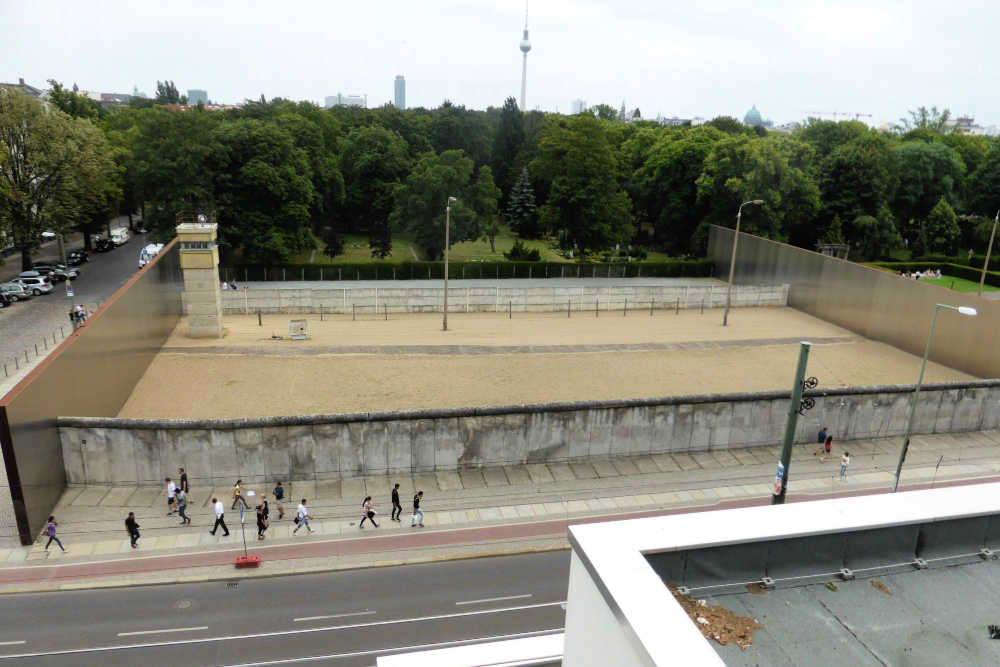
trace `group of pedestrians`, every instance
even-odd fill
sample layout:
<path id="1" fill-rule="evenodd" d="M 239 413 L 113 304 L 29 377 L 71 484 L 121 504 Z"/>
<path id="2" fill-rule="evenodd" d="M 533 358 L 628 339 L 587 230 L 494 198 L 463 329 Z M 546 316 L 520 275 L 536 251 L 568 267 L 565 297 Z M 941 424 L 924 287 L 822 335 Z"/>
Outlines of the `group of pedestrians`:
<path id="1" fill-rule="evenodd" d="M 817 440 L 821 446 L 814 454 L 814 456 L 823 453 L 819 460 L 824 463 L 831 455 L 833 437 L 828 434 L 828 427 L 823 426 L 818 433 Z M 847 472 L 850 462 L 850 456 L 849 452 L 845 450 L 842 456 L 839 479 L 846 482 L 847 480 Z"/>
<path id="2" fill-rule="evenodd" d="M 418 490 L 413 497 L 413 512 L 411 518 L 411 527 L 424 527 L 424 515 L 421 503 L 424 495 L 422 490 Z M 362 503 L 362 518 L 359 524 L 359 529 L 363 529 L 366 520 L 370 521 L 373 526 L 377 528 L 378 526 L 374 519 L 377 513 L 371 496 L 366 496 Z M 400 522 L 403 509 L 400 500 L 399 490 L 400 484 L 395 483 L 391 492 L 391 499 L 392 507 L 391 520 Z"/>

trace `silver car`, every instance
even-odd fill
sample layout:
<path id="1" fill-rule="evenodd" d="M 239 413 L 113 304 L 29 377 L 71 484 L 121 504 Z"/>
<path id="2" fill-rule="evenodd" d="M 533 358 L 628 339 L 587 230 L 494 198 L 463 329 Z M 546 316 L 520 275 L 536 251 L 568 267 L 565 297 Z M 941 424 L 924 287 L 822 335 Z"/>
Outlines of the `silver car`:
<path id="1" fill-rule="evenodd" d="M 26 301 L 31 299 L 32 295 L 30 291 L 24 288 L 24 286 L 17 282 L 10 282 L 6 283 L 0 284 L 0 292 L 4 293 L 13 301 Z"/>
<path id="2" fill-rule="evenodd" d="M 43 294 L 50 294 L 53 290 L 53 286 L 47 276 L 25 276 L 24 273 L 38 273 L 36 272 L 23 272 L 17 281 L 26 289 L 36 296 Z"/>

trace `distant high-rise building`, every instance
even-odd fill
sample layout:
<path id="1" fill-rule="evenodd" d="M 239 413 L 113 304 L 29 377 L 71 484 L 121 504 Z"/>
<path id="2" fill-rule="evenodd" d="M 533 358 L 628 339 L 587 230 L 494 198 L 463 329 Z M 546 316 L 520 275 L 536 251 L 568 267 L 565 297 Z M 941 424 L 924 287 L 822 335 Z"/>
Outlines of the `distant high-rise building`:
<path id="1" fill-rule="evenodd" d="M 206 105 L 208 104 L 208 98 L 207 91 L 198 89 L 190 89 L 187 91 L 188 103 L 193 106 L 199 103 Z"/>
<path id="2" fill-rule="evenodd" d="M 521 110 L 526 111 L 526 73 L 527 57 L 528 53 L 531 49 L 531 44 L 529 40 L 529 33 L 527 24 L 528 16 L 528 6 L 526 1 L 525 24 L 523 33 L 523 37 L 519 47 L 523 55 L 522 77 L 521 88 Z"/>
<path id="3" fill-rule="evenodd" d="M 406 108 L 405 79 L 403 75 L 396 75 L 394 83 L 394 103 L 395 107 L 402 110 Z"/>
<path id="4" fill-rule="evenodd" d="M 339 93 L 334 96 L 327 96 L 325 99 L 325 108 L 330 108 L 336 106 L 347 106 L 367 108 L 367 95 L 344 95 Z"/>
<path id="5" fill-rule="evenodd" d="M 583 112 L 587 109 L 586 102 L 581 99 L 576 99 L 571 104 L 571 113 L 574 115 L 579 114 Z"/>

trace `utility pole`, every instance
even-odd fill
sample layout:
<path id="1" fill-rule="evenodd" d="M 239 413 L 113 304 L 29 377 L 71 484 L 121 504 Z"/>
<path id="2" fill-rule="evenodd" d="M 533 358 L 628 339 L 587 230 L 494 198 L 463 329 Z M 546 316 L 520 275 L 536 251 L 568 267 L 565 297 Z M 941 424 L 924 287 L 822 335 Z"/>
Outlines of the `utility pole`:
<path id="1" fill-rule="evenodd" d="M 803 341 L 800 345 L 800 352 L 789 406 L 781 458 L 778 467 L 775 483 L 775 491 L 772 497 L 772 505 L 784 503 L 787 487 L 791 455 L 797 423 L 797 419 L 803 407 L 802 397 L 805 386 L 809 383 L 813 388 L 817 383 L 814 378 L 805 381 L 805 374 L 811 343 Z"/>

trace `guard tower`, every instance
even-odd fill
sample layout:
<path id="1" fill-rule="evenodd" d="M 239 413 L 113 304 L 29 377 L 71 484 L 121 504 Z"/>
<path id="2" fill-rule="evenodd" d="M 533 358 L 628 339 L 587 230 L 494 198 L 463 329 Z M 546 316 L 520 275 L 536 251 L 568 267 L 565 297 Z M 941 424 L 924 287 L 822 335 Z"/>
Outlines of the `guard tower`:
<path id="1" fill-rule="evenodd" d="M 188 336 L 194 338 L 221 338 L 223 334 L 222 321 L 222 306 L 219 282 L 217 239 L 217 227 L 214 214 L 179 213 L 177 217 L 178 224 L 176 228 L 180 249 L 180 261 L 184 283 L 184 300 L 189 320 Z"/>

